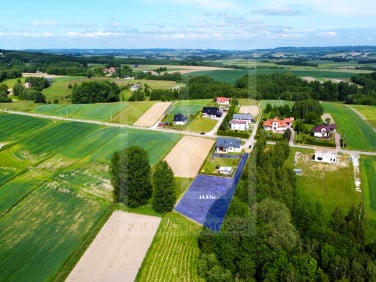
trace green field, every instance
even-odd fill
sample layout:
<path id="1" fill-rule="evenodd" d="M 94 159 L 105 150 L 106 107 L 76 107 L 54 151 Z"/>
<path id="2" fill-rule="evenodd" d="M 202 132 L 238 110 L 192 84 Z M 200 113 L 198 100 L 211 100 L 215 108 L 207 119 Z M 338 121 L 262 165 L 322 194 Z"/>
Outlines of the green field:
<path id="1" fill-rule="evenodd" d="M 202 227 L 195 223 L 174 212 L 172 212 L 163 217 L 156 235 L 139 272 L 136 281 L 143 281 L 147 282 L 152 281 L 205 281 L 198 276 L 197 269 L 199 250 L 197 240 Z"/>
<path id="2" fill-rule="evenodd" d="M 201 111 L 204 106 L 208 105 L 213 101 L 209 99 L 202 99 L 200 100 L 181 100 L 174 103 L 172 107 L 169 109 L 168 113 L 171 114 L 176 114 L 181 113 L 185 115 L 194 115 Z"/>
<path id="3" fill-rule="evenodd" d="M 71 95 L 74 84 L 80 84 L 83 82 L 96 81 L 107 80 L 112 81 L 116 83 L 120 86 L 125 86 L 129 84 L 139 83 L 146 84 L 152 89 L 168 89 L 176 86 L 176 81 L 148 80 L 130 80 L 114 78 L 102 77 L 95 77 L 91 78 L 83 77 L 63 77 L 61 78 L 54 78 L 51 86 L 43 90 L 42 93 L 49 99 L 60 99 L 65 100 L 65 97 Z"/>
<path id="4" fill-rule="evenodd" d="M 108 166 L 111 157 L 114 151 L 132 145 L 142 146 L 149 153 L 150 165 L 154 164 L 163 157 L 180 138 L 177 134 L 153 132 L 113 127 L 105 127 L 93 124 L 58 121 L 52 121 L 30 117 L 1 113 L 0 118 L 0 143 L 5 144 L 0 151 L 0 235 L 2 239 L 0 243 L 0 281 L 40 281 L 53 280 L 55 276 L 63 277 L 68 273 L 101 226 L 111 210 L 111 192 L 108 188 L 110 184 Z M 187 181 L 183 179 L 179 183 L 184 186 Z"/>
<path id="5" fill-rule="evenodd" d="M 366 120 L 375 128 L 376 128 L 376 106 L 360 105 L 351 105 L 350 107 L 355 109 L 357 111 L 362 115 L 363 115 Z"/>
<path id="6" fill-rule="evenodd" d="M 261 100 L 259 105 L 260 105 L 262 109 L 265 109 L 267 104 L 271 104 L 271 106 L 282 106 L 286 104 L 287 104 L 291 107 L 293 106 L 295 102 L 291 101 L 279 100 Z"/>
<path id="7" fill-rule="evenodd" d="M 188 125 L 187 129 L 192 132 L 208 132 L 212 130 L 217 123 L 217 120 L 210 119 L 206 118 L 204 118 L 200 115 L 197 115 L 194 120 Z"/>
<path id="8" fill-rule="evenodd" d="M 183 75 L 187 77 L 194 76 L 207 76 L 217 81 L 231 84 L 235 84 L 237 80 L 244 76 L 245 75 L 254 73 L 254 70 L 234 70 L 228 69 L 230 70 L 219 70 L 199 71 L 193 72 Z"/>
<path id="9" fill-rule="evenodd" d="M 297 193 L 310 199 L 314 202 L 317 201 L 322 205 L 324 214 L 329 218 L 335 207 L 338 207 L 344 210 L 348 210 L 352 205 L 360 203 L 361 199 L 361 194 L 355 191 L 354 174 L 352 164 L 349 163 L 346 157 L 343 157 L 342 161 L 346 161 L 347 166 L 343 167 L 342 166 L 316 162 L 312 160 L 313 150 L 307 150 L 295 148 L 291 148 L 290 159 L 287 161 L 292 162 L 294 156 L 296 151 L 303 153 L 304 157 L 299 159 L 294 167 L 302 169 L 302 175 L 296 177 L 297 185 Z"/>
<path id="10" fill-rule="evenodd" d="M 376 174 L 376 157 L 362 156 L 361 155 L 360 159 L 361 187 L 362 191 L 364 205 L 366 209 L 366 213 L 369 223 L 367 227 L 367 236 L 370 241 L 376 238 L 376 234 Z"/>
<path id="11" fill-rule="evenodd" d="M 341 138 L 344 138 L 348 149 L 354 149 L 368 151 L 376 151 L 376 145 L 375 130 L 365 121 L 361 117 L 348 107 L 342 104 L 330 103 L 322 103 L 324 108 L 324 112 L 331 113 L 335 121 L 337 127 L 337 131 L 341 134 Z"/>
<path id="12" fill-rule="evenodd" d="M 106 103 L 104 104 L 73 104 L 67 105 L 51 104 L 41 105 L 35 108 L 34 112 L 42 114 L 65 117 L 86 119 L 104 121 L 110 121 L 117 115 L 127 107 L 127 103 Z"/>

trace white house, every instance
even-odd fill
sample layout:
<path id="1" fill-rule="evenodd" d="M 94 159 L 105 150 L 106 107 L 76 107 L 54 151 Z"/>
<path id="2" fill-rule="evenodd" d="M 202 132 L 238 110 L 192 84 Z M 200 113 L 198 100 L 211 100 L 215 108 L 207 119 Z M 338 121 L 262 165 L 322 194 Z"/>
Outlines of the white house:
<path id="1" fill-rule="evenodd" d="M 293 117 L 283 119 L 283 120 L 278 119 L 278 117 L 273 118 L 275 119 L 269 119 L 264 122 L 263 125 L 264 130 L 269 130 L 275 132 L 283 132 L 287 130 L 291 125 L 294 119 Z"/>
<path id="2" fill-rule="evenodd" d="M 132 84 L 130 88 L 131 91 L 136 91 L 140 89 L 141 89 L 142 85 L 141 83 L 135 83 L 137 84 Z"/>
<path id="3" fill-rule="evenodd" d="M 240 153 L 241 151 L 241 140 L 237 138 L 222 137 L 218 137 L 216 141 L 216 152 L 218 153 L 222 153 L 235 152 Z"/>
<path id="4" fill-rule="evenodd" d="M 327 138 L 330 137 L 330 134 L 336 132 L 336 128 L 335 124 L 322 124 L 324 125 L 320 125 L 316 126 L 313 130 L 313 133 L 315 137 L 323 138 Z"/>
<path id="5" fill-rule="evenodd" d="M 180 114 L 175 114 L 174 116 L 173 123 L 176 125 L 185 125 L 187 123 L 187 119 L 183 114 L 179 113 Z"/>
<path id="6" fill-rule="evenodd" d="M 318 162 L 333 163 L 337 163 L 337 153 L 333 151 L 328 151 L 316 150 L 314 156 L 314 160 Z"/>
<path id="7" fill-rule="evenodd" d="M 249 122 L 245 120 L 240 120 L 234 119 L 230 121 L 231 129 L 232 130 L 248 131 L 249 129 Z"/>

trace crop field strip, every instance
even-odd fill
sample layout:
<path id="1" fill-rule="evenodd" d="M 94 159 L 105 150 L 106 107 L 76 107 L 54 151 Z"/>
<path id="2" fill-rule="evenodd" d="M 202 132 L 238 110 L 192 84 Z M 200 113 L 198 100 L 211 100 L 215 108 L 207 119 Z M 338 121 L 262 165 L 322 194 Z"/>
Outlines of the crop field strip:
<path id="1" fill-rule="evenodd" d="M 199 225 L 174 212 L 170 212 L 163 217 L 156 235 L 139 272 L 136 281 L 142 282 L 153 281 L 205 281 L 198 276 L 197 269 L 197 263 L 199 252 L 197 238 L 201 230 Z"/>
<path id="2" fill-rule="evenodd" d="M 367 151 L 369 150 L 376 151 L 376 143 L 375 132 L 373 128 L 364 120 L 356 113 L 351 109 L 342 104 L 326 103 L 322 103 L 324 108 L 324 112 L 331 113 L 334 119 L 337 126 L 337 131 L 341 134 L 341 138 L 344 138 L 348 149 L 354 149 Z"/>
<path id="3" fill-rule="evenodd" d="M 200 99 L 198 100 L 185 100 L 179 101 L 173 104 L 173 106 L 169 109 L 168 113 L 171 114 L 176 114 L 181 113 L 185 115 L 194 115 L 201 111 L 204 106 L 208 105 L 211 101 L 210 99 Z"/>
<path id="4" fill-rule="evenodd" d="M 358 112 L 369 122 L 371 126 L 376 129 L 376 106 L 364 105 L 351 105 L 350 107 L 354 109 Z"/>
<path id="5" fill-rule="evenodd" d="M 0 267 L 8 270 L 0 274 L 0 280 L 30 280 L 34 281 L 47 280 L 56 276 L 61 268 L 82 245 L 88 235 L 107 212 L 109 208 L 111 195 L 108 189 L 109 181 L 107 173 L 107 166 L 114 151 L 129 145 L 142 143 L 150 154 L 150 162 L 153 164 L 163 157 L 180 137 L 180 135 L 120 128 L 105 127 L 97 125 L 58 121 L 54 122 L 37 118 L 6 114 L 0 114 L 1 141 L 12 142 L 0 151 L 0 155 L 7 158 L 3 165 L 8 167 L 15 166 L 20 173 L 0 186 L 0 225 L 8 228 L 0 230 L 2 241 L 0 245 Z M 26 254 L 21 260 L 15 257 L 21 253 Z M 39 129 L 33 133 L 31 125 Z M 10 250 L 16 250 L 10 255 Z"/>
<path id="6" fill-rule="evenodd" d="M 365 156 L 361 155 L 360 160 L 361 187 L 362 191 L 362 195 L 363 201 L 365 208 L 367 220 L 367 232 L 366 237 L 370 240 L 374 240 L 376 236 L 376 157 Z"/>

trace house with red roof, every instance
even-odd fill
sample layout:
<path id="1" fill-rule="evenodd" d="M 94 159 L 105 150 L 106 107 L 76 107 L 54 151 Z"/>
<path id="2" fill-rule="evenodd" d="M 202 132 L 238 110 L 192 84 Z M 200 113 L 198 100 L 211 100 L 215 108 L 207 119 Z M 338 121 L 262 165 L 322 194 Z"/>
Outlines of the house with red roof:
<path id="1" fill-rule="evenodd" d="M 267 130 L 275 132 L 283 132 L 288 129 L 291 125 L 294 119 L 293 117 L 288 118 L 280 119 L 277 117 L 273 118 L 275 119 L 269 119 L 265 121 L 264 120 L 263 126 L 264 130 Z"/>
<path id="2" fill-rule="evenodd" d="M 217 97 L 217 104 L 221 106 L 229 106 L 230 102 L 230 98 L 222 97 Z"/>

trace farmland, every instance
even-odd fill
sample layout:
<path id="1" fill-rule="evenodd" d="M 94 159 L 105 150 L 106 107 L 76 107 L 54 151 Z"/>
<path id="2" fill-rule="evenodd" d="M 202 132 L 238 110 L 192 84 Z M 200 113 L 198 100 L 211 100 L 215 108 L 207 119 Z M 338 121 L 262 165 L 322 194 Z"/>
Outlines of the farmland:
<path id="1" fill-rule="evenodd" d="M 211 101 L 210 99 L 204 99 L 200 100 L 182 100 L 177 102 L 173 104 L 173 106 L 169 109 L 168 114 L 176 114 L 181 113 L 185 115 L 194 115 L 201 111 L 204 106 L 208 105 Z"/>
<path id="2" fill-rule="evenodd" d="M 79 118 L 95 120 L 104 121 L 110 121 L 117 115 L 127 107 L 127 103 L 107 103 L 105 104 L 73 104 L 67 105 L 51 104 L 41 105 L 37 107 L 32 111 L 36 113 L 49 115 L 75 118 Z"/>
<path id="3" fill-rule="evenodd" d="M 174 212 L 171 212 L 162 217 L 160 226 L 145 259 L 137 277 L 136 281 L 144 282 L 153 281 L 204 281 L 198 276 L 197 269 L 199 250 L 197 241 L 201 228 L 199 225 Z"/>
<path id="4" fill-rule="evenodd" d="M 111 210 L 111 193 L 108 172 L 109 161 L 114 151 L 135 144 L 139 145 L 149 152 L 149 160 L 152 165 L 162 158 L 179 139 L 180 135 L 112 127 L 106 127 L 90 124 L 49 120 L 10 114 L 0 114 L 0 143 L 5 144 L 0 151 L 1 164 L 0 171 L 0 235 L 2 239 L 0 246 L 0 265 L 3 270 L 0 274 L 0 281 L 39 281 L 50 280 L 59 275 L 65 276 L 81 254 L 82 246 L 103 221 L 108 217 Z M 66 274 L 59 274 L 62 270 Z"/>
<path id="5" fill-rule="evenodd" d="M 351 105 L 351 108 L 355 109 L 358 112 L 375 128 L 376 128 L 376 106 L 360 105 Z"/>
<path id="6" fill-rule="evenodd" d="M 337 131 L 341 134 L 341 138 L 345 140 L 348 149 L 367 150 L 376 151 L 376 143 L 375 132 L 373 128 L 357 114 L 354 111 L 342 104 L 328 103 L 322 103 L 324 108 L 324 112 L 331 113 L 334 119 L 337 126 Z"/>
<path id="7" fill-rule="evenodd" d="M 290 106 L 291 108 L 294 104 L 294 102 L 293 101 L 277 100 L 261 100 L 260 103 L 261 108 L 264 109 L 265 109 L 267 104 L 270 104 L 272 107 L 277 106 L 282 106 L 286 104 Z"/>
<path id="8" fill-rule="evenodd" d="M 376 158 L 361 156 L 360 160 L 361 182 L 362 180 L 363 197 L 365 205 L 369 214 L 371 215 L 371 219 L 376 222 Z"/>

